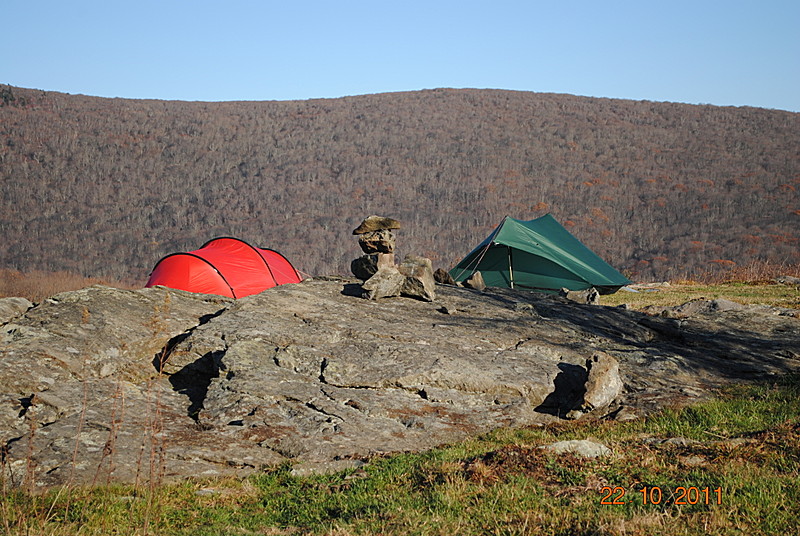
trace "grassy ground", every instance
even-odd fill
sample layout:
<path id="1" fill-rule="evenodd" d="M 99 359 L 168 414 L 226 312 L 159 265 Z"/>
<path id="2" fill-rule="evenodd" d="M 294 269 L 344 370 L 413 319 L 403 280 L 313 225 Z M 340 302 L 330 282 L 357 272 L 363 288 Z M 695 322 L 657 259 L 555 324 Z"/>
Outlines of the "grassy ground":
<path id="1" fill-rule="evenodd" d="M 800 309 L 800 286 L 764 282 L 758 283 L 732 282 L 709 284 L 694 282 L 685 282 L 664 285 L 648 286 L 639 285 L 633 287 L 637 292 L 620 291 L 614 294 L 600 297 L 600 304 L 614 306 L 626 303 L 635 309 L 640 309 L 650 305 L 661 306 L 675 306 L 697 299 L 712 299 L 723 298 L 745 304 L 761 304 L 789 308 Z"/>

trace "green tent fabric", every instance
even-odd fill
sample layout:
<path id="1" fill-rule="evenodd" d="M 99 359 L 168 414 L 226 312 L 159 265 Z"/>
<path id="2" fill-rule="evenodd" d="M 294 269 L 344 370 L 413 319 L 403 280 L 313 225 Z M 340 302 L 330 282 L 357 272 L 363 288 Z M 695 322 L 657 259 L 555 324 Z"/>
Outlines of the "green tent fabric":
<path id="1" fill-rule="evenodd" d="M 562 288 L 581 290 L 594 287 L 602 294 L 610 294 L 631 282 L 583 244 L 548 213 L 535 220 L 525 221 L 505 217 L 498 227 L 480 244 L 449 272 L 456 281 L 465 281 L 476 271 L 480 271 L 487 286 L 505 287 L 547 291 L 556 291 Z"/>

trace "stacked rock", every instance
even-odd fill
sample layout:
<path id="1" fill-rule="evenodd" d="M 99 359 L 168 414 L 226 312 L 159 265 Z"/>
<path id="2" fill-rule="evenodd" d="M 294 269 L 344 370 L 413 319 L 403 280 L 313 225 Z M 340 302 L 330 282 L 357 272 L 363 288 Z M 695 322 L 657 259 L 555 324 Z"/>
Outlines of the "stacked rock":
<path id="1" fill-rule="evenodd" d="M 394 219 L 375 215 L 367 217 L 352 233 L 359 236 L 359 245 L 365 254 L 351 262 L 351 270 L 355 276 L 363 281 L 364 297 L 373 300 L 380 298 L 402 295 L 432 301 L 435 297 L 435 282 L 430 259 L 408 254 L 400 266 L 395 265 L 395 238 L 392 231 L 401 228 L 400 222 Z"/>
<path id="2" fill-rule="evenodd" d="M 362 280 L 366 280 L 373 276 L 381 267 L 395 266 L 395 238 L 392 231 L 400 228 L 400 221 L 390 218 L 375 216 L 368 216 L 352 233 L 359 236 L 359 245 L 365 255 L 351 262 L 351 270 L 355 276 Z"/>

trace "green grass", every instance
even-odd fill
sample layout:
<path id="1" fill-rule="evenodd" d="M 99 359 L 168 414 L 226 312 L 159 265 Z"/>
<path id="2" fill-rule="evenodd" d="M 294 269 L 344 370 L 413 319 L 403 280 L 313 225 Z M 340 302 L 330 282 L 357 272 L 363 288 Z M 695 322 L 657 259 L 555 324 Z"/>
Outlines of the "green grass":
<path id="1" fill-rule="evenodd" d="M 476 439 L 426 452 L 374 459 L 362 469 L 323 476 L 299 478 L 291 475 L 291 466 L 285 465 L 244 480 L 198 481 L 141 489 L 128 486 L 54 490 L 42 496 L 10 491 L 3 494 L 0 525 L 7 534 L 177 534 L 208 535 L 251 534 L 562 534 L 566 535 L 613 534 L 792 534 L 800 515 L 800 378 L 793 376 L 773 385 L 736 386 L 721 392 L 716 399 L 691 407 L 665 410 L 645 420 L 625 423 L 598 422 L 561 424 L 544 428 L 500 430 Z M 536 447 L 559 440 L 591 437 L 613 448 L 614 456 L 593 460 L 546 454 Z M 697 488 L 700 493 L 697 504 L 675 504 L 679 487 Z M 659 489 L 657 504 L 645 504 L 641 488 Z M 673 445 L 659 440 L 679 437 L 687 440 Z M 604 496 L 612 503 L 614 498 L 625 504 L 601 504 Z"/>
<path id="2" fill-rule="evenodd" d="M 692 282 L 685 283 L 674 283 L 667 286 L 660 286 L 647 289 L 640 288 L 639 292 L 629 292 L 622 290 L 614 294 L 600 297 L 600 305 L 616 306 L 625 303 L 635 309 L 640 309 L 650 305 L 661 306 L 676 306 L 697 299 L 715 299 L 722 298 L 745 304 L 761 304 L 800 310 L 800 286 L 771 283 L 752 284 L 750 283 L 732 282 L 717 284 L 704 284 Z"/>

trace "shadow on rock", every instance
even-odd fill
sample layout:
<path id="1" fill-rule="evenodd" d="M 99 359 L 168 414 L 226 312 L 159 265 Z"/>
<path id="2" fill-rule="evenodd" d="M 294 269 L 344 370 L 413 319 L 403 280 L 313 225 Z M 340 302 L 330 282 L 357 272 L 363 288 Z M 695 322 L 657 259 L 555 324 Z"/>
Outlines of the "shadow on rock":
<path id="1" fill-rule="evenodd" d="M 169 381 L 174 391 L 188 397 L 190 404 L 187 410 L 187 415 L 196 420 L 199 413 L 203 408 L 210 384 L 215 378 L 219 377 L 220 368 L 218 355 L 222 352 L 210 352 L 199 359 L 185 366 L 177 372 L 169 376 Z"/>
<path id="2" fill-rule="evenodd" d="M 349 283 L 344 285 L 341 294 L 345 296 L 357 297 L 361 298 L 364 294 L 364 290 L 360 283 Z"/>
<path id="3" fill-rule="evenodd" d="M 554 380 L 554 391 L 548 395 L 540 405 L 535 408 L 536 412 L 553 415 L 563 419 L 572 410 L 580 405 L 586 392 L 586 384 L 588 377 L 587 370 L 583 367 L 566 363 L 561 363 L 557 366 L 560 370 Z"/>

